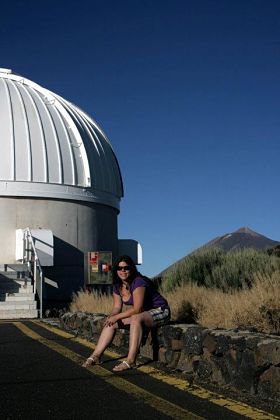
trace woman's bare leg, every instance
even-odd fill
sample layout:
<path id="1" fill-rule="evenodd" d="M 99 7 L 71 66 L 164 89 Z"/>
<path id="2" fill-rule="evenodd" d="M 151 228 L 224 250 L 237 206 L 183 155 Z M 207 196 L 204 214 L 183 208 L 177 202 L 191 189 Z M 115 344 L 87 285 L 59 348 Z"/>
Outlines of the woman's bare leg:
<path id="1" fill-rule="evenodd" d="M 143 326 L 150 328 L 153 326 L 153 318 L 149 312 L 142 312 L 141 314 L 133 315 L 130 319 L 130 325 L 129 348 L 129 352 L 127 358 L 127 364 L 132 365 L 135 363 L 138 351 L 140 347 L 141 342 L 143 333 Z"/>
<path id="2" fill-rule="evenodd" d="M 108 326 L 104 327 L 101 333 L 99 338 L 95 349 L 92 355 L 101 356 L 105 350 L 111 343 L 114 337 L 116 331 L 116 327 L 115 325 L 113 326 Z"/>
<path id="3" fill-rule="evenodd" d="M 111 343 L 113 339 L 117 326 L 118 325 L 113 325 L 115 326 L 105 326 L 102 331 L 99 338 L 95 349 L 91 355 L 89 357 L 83 364 L 84 368 L 91 364 L 98 362 L 100 358 L 105 350 Z"/>

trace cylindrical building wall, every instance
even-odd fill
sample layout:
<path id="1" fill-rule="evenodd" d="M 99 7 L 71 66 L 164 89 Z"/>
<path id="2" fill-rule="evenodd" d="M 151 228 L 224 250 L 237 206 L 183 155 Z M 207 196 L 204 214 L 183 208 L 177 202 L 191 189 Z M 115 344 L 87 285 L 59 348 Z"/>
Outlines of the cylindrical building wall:
<path id="1" fill-rule="evenodd" d="M 45 299 L 53 301 L 66 300 L 71 297 L 72 293 L 78 290 L 87 282 L 88 269 L 87 264 L 87 256 L 89 251 L 112 251 L 113 259 L 117 256 L 118 246 L 117 218 L 118 210 L 101 204 L 82 202 L 61 200 L 25 198 L 0 197 L 0 263 L 6 264 L 15 263 L 16 235 L 16 229 L 23 229 L 27 227 L 34 229 L 50 229 L 54 236 L 54 267 L 46 268 L 46 276 L 58 283 L 58 289 L 48 285 L 45 288 Z"/>

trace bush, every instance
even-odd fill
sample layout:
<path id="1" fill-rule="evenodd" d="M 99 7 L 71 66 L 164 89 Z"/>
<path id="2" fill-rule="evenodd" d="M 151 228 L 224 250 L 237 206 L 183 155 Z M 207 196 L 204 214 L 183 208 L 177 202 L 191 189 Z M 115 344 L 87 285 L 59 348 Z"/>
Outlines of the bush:
<path id="1" fill-rule="evenodd" d="M 270 255 L 266 252 L 259 251 L 252 249 L 248 249 L 226 252 L 219 248 L 205 248 L 190 255 L 176 264 L 164 274 L 162 281 L 162 287 L 164 291 L 170 291 L 177 287 L 192 282 L 199 286 L 214 287 L 224 290 L 245 288 L 251 286 L 257 273 L 263 276 L 267 275 L 269 276 L 276 271 L 280 269 L 280 258 L 273 254 Z"/>
<path id="2" fill-rule="evenodd" d="M 280 257 L 280 245 L 276 245 L 275 247 L 271 248 L 270 247 L 267 251 L 268 255 L 274 255 Z"/>
<path id="3" fill-rule="evenodd" d="M 250 249 L 241 250 L 227 253 L 224 256 L 223 263 L 219 266 L 213 267 L 212 278 L 211 284 L 206 282 L 207 286 L 220 288 L 225 291 L 232 288 L 237 289 L 251 287 L 257 273 L 261 276 L 271 276 L 276 271 L 280 269 L 280 258 L 274 256 L 270 256 L 266 253 Z"/>
<path id="4" fill-rule="evenodd" d="M 189 282 L 193 282 L 200 286 L 211 283 L 213 267 L 221 265 L 224 255 L 224 251 L 218 248 L 208 248 L 206 249 L 200 250 L 188 256 L 184 259 L 175 264 L 172 268 L 165 273 L 162 280 L 162 286 L 165 291 L 170 291 L 177 287 Z"/>

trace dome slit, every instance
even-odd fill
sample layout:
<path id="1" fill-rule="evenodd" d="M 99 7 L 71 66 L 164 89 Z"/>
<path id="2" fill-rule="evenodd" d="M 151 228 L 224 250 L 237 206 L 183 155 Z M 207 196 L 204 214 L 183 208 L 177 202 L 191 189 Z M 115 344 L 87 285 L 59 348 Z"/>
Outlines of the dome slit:
<path id="1" fill-rule="evenodd" d="M 37 94 L 29 90 L 26 86 L 22 85 L 22 92 L 25 98 L 27 108 L 29 112 L 28 115 L 30 130 L 32 134 L 31 137 L 32 154 L 33 168 L 33 181 L 48 182 L 49 177 L 47 161 L 47 153 L 46 140 L 42 120 L 40 114 L 39 109 L 33 96 Z"/>
<path id="2" fill-rule="evenodd" d="M 88 155 L 86 151 L 84 146 L 84 142 L 81 136 L 79 129 L 70 112 L 69 111 L 69 107 L 66 106 L 66 101 L 62 98 L 55 94 L 56 101 L 56 105 L 64 121 L 65 126 L 68 127 L 68 132 L 70 136 L 71 141 L 71 145 L 75 161 L 76 171 L 77 176 L 76 179 L 77 185 L 87 188 L 91 186 L 91 175 L 89 166 Z"/>
<path id="3" fill-rule="evenodd" d="M 58 178 L 57 178 L 56 182 L 62 184 L 64 183 L 63 174 L 63 165 L 61 152 L 60 143 L 57 132 L 52 115 L 51 110 L 50 112 L 50 107 L 53 107 L 55 101 L 47 101 L 46 105 L 48 106 L 44 109 L 46 109 L 51 129 L 53 133 L 52 137 L 55 145 L 56 152 L 58 165 L 58 175 L 57 173 Z"/>
<path id="4" fill-rule="evenodd" d="M 99 148 L 94 140 L 90 131 L 87 126 L 83 124 L 77 111 L 73 108 L 68 107 L 68 111 L 75 120 L 81 135 L 83 139 L 86 150 L 88 150 L 88 154 L 90 163 L 91 171 L 92 185 L 98 189 L 102 189 L 100 183 L 99 174 L 103 173 L 102 159 L 102 155 Z M 92 146 L 93 146 L 96 152 L 95 154 L 89 152 Z M 90 145 L 89 143 L 90 138 Z"/>
<path id="5" fill-rule="evenodd" d="M 63 173 L 63 178 L 65 183 L 73 185 L 77 184 L 77 172 L 74 159 L 74 154 L 73 154 L 71 138 L 69 132 L 61 114 L 56 108 L 52 107 L 50 110 L 52 113 L 53 120 L 57 131 L 60 142 L 60 147 L 62 163 Z"/>
<path id="6" fill-rule="evenodd" d="M 48 175 L 47 182 L 52 183 L 56 183 L 61 184 L 61 170 L 60 151 L 58 147 L 58 140 L 51 116 L 46 104 L 46 98 L 41 94 L 38 91 L 32 90 L 32 95 L 38 111 L 40 118 L 44 135 L 44 141 L 46 153 L 46 166 Z"/>
<path id="7" fill-rule="evenodd" d="M 24 181 L 25 177 L 25 172 L 28 181 L 32 181 L 33 175 L 32 161 L 31 150 L 31 145 L 30 130 L 28 122 L 27 113 L 25 105 L 20 89 L 20 85 L 13 83 L 9 80 L 9 84 L 11 84 L 17 95 L 19 100 L 20 108 L 19 110 L 22 117 L 23 124 L 24 126 L 24 130 L 21 130 L 21 125 L 17 129 L 21 131 L 21 135 L 19 139 L 23 143 L 18 146 L 15 146 L 15 178 L 18 179 L 22 178 Z M 15 129 L 15 143 L 18 137 Z M 21 164 L 22 160 L 24 160 L 24 165 Z"/>
<path id="8" fill-rule="evenodd" d="M 6 126 L 6 132 L 8 140 L 6 147 L 2 151 L 2 155 L 4 158 L 5 171 L 4 169 L 5 176 L 7 180 L 15 180 L 15 154 L 14 131 L 14 124 L 13 111 L 10 92 L 9 87 L 7 81 L 4 81 L 5 94 L 8 109 L 6 113 L 6 117 L 9 122 L 8 126 Z M 7 172 L 6 167 L 6 161 L 10 161 L 10 164 Z"/>

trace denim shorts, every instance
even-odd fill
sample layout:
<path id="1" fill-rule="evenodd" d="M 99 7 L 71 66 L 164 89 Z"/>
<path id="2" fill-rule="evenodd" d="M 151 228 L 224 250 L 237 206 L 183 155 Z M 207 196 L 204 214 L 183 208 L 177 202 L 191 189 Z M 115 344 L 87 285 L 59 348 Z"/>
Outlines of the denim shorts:
<path id="1" fill-rule="evenodd" d="M 170 308 L 168 307 L 163 307 L 165 308 L 159 307 L 146 311 L 150 313 L 153 319 L 153 322 L 154 326 L 161 326 L 169 322 L 171 317 Z"/>

